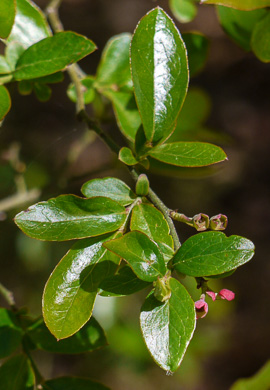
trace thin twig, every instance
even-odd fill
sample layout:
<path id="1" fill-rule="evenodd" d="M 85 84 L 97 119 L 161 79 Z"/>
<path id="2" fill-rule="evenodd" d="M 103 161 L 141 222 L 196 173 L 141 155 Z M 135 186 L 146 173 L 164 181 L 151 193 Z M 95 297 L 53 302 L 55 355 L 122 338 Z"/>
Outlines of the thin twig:
<path id="1" fill-rule="evenodd" d="M 6 301 L 11 308 L 11 309 L 15 311 L 17 310 L 15 301 L 13 293 L 9 290 L 2 284 L 0 282 L 0 293 Z"/>

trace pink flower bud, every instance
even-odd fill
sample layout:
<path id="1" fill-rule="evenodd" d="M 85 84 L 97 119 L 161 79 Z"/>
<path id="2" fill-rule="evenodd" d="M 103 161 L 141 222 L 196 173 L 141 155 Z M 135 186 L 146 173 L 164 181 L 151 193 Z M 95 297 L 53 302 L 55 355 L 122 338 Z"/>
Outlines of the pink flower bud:
<path id="1" fill-rule="evenodd" d="M 220 299 L 224 299 L 228 301 L 232 301 L 235 297 L 235 293 L 227 289 L 223 289 L 217 294 L 222 298 Z"/>
<path id="2" fill-rule="evenodd" d="M 208 304 L 203 300 L 205 299 L 201 299 L 195 302 L 196 316 L 197 319 L 205 317 L 208 311 Z"/>
<path id="3" fill-rule="evenodd" d="M 207 293 L 206 294 L 211 297 L 214 302 L 216 299 L 216 293 L 210 290 L 209 290 L 205 292 Z"/>

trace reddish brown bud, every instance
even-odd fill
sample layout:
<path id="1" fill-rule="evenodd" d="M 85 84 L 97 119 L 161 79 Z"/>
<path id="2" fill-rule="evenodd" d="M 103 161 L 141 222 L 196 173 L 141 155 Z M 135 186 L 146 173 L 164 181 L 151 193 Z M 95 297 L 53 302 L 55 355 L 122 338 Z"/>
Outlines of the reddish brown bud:
<path id="1" fill-rule="evenodd" d="M 224 299 L 228 301 L 232 301 L 235 297 L 235 293 L 230 290 L 226 289 L 223 289 L 217 294 L 222 298 L 220 299 Z"/>
<path id="2" fill-rule="evenodd" d="M 208 311 L 208 305 L 205 301 L 204 299 L 201 299 L 195 302 L 196 316 L 197 319 L 205 317 Z"/>

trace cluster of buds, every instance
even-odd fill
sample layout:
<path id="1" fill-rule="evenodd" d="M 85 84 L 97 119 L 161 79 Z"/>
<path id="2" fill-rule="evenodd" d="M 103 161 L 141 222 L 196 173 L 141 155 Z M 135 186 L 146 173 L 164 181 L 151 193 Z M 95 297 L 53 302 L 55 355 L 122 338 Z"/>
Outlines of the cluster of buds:
<path id="1" fill-rule="evenodd" d="M 183 214 L 179 213 L 176 211 L 171 211 L 170 214 L 171 218 L 178 221 L 182 222 L 190 226 L 195 228 L 198 231 L 204 231 L 208 229 L 210 229 L 216 231 L 220 231 L 225 230 L 228 224 L 228 219 L 225 215 L 221 214 L 216 215 L 210 218 L 208 215 L 201 213 L 197 214 L 191 218 L 186 216 Z"/>
<path id="2" fill-rule="evenodd" d="M 235 293 L 227 289 L 223 289 L 216 293 L 211 290 L 206 290 L 206 294 L 214 301 L 217 299 L 224 299 L 228 301 L 232 301 L 235 297 Z M 208 311 L 208 305 L 206 301 L 205 300 L 205 294 L 202 294 L 199 300 L 195 302 L 196 316 L 197 319 L 205 317 Z"/>

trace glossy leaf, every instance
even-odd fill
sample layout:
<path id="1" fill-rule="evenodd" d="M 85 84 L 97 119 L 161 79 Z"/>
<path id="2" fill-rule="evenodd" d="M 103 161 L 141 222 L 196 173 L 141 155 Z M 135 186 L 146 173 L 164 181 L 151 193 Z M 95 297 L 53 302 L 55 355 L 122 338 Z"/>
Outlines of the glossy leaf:
<path id="1" fill-rule="evenodd" d="M 102 246 L 104 242 L 116 237 L 116 234 L 99 237 L 82 240 L 77 242 L 63 258 L 53 271 L 45 287 L 43 298 L 43 314 L 45 322 L 51 333 L 58 339 L 66 338 L 71 336 L 83 327 L 91 317 L 99 285 L 104 278 L 108 277 L 115 272 L 116 265 L 120 260 L 109 252 Z"/>
<path id="2" fill-rule="evenodd" d="M 0 368 L 0 390 L 10 390 L 8 389 L 17 390 L 31 390 L 34 388 L 35 378 L 33 370 L 31 366 L 30 362 L 25 355 L 18 355 L 11 358 L 3 363 Z"/>
<path id="3" fill-rule="evenodd" d="M 27 333 L 36 348 L 46 351 L 54 353 L 73 354 L 93 351 L 94 350 L 105 346 L 107 343 L 106 337 L 103 330 L 96 320 L 92 316 L 88 323 L 74 335 L 70 338 L 58 341 L 55 338 L 49 331 L 42 319 L 38 321 L 28 328 Z"/>
<path id="4" fill-rule="evenodd" d="M 251 42 L 252 48 L 256 56 L 263 62 L 270 62 L 270 15 L 269 10 L 267 14 L 260 22 L 259 21 L 256 25 L 253 32 Z"/>
<path id="5" fill-rule="evenodd" d="M 180 21 L 182 23 L 186 23 L 190 22 L 196 17 L 197 13 L 197 8 L 194 2 L 194 0 L 170 0 L 169 3 L 171 9 L 176 19 Z"/>
<path id="6" fill-rule="evenodd" d="M 95 97 L 95 93 L 93 85 L 95 80 L 92 76 L 89 76 L 80 80 L 83 87 L 84 103 L 87 104 L 91 103 L 94 99 Z M 76 102 L 77 102 L 77 96 L 76 89 L 74 84 L 70 84 L 67 91 L 67 94 L 71 101 Z"/>
<path id="7" fill-rule="evenodd" d="M 185 43 L 188 55 L 189 72 L 191 77 L 195 75 L 202 70 L 206 63 L 208 55 L 210 42 L 203 34 L 196 32 L 190 33 L 183 33 L 182 37 Z"/>
<path id="8" fill-rule="evenodd" d="M 239 236 L 235 236 L 226 237 L 225 233 L 217 232 L 207 232 L 194 235 L 184 242 L 174 257 L 173 263 L 177 271 L 187 275 L 198 277 L 221 274 L 235 269 L 249 261 L 254 256 L 254 244 L 248 239 Z"/>
<path id="9" fill-rule="evenodd" d="M 12 353 L 17 349 L 21 342 L 22 334 L 22 329 L 18 325 L 16 317 L 13 312 L 4 308 L 0 308 L 0 341 L 1 339 L 0 348 L 0 359 L 8 356 Z"/>
<path id="10" fill-rule="evenodd" d="M 134 142 L 136 134 L 141 124 L 141 120 L 133 93 L 119 91 L 119 92 L 108 89 L 103 91 L 103 95 L 107 97 L 112 103 L 118 126 L 121 131 L 125 137 L 129 140 Z"/>
<path id="11" fill-rule="evenodd" d="M 262 368 L 253 376 L 249 378 L 245 378 L 237 380 L 230 389 L 231 390 L 267 390 L 269 389 L 270 377 L 270 360 L 268 360 Z"/>
<path id="12" fill-rule="evenodd" d="M 209 165 L 217 163 L 223 161 L 227 159 L 225 152 L 219 147 L 211 144 L 199 142 L 175 142 L 156 146 L 148 152 L 150 156 L 158 160 L 166 163 L 183 167 L 200 167 Z"/>
<path id="13" fill-rule="evenodd" d="M 43 39 L 52 35 L 50 28 L 48 24 L 44 15 L 37 5 L 30 0 L 17 0 L 17 10 L 14 24 L 10 35 L 8 39 L 8 43 L 15 42 L 15 41 L 23 46 L 25 49 L 37 42 Z"/>
<path id="14" fill-rule="evenodd" d="M 122 147 L 119 153 L 119 157 L 118 155 L 119 160 L 123 162 L 125 164 L 130 166 L 135 165 L 138 163 L 138 160 L 135 158 L 131 149 L 127 147 Z"/>
<path id="15" fill-rule="evenodd" d="M 53 379 L 45 382 L 43 386 L 42 386 L 44 390 L 110 390 L 109 388 L 99 383 L 92 381 L 88 379 L 72 377 L 60 377 L 62 378 Z"/>
<path id="16" fill-rule="evenodd" d="M 108 177 L 101 179 L 94 179 L 87 182 L 82 185 L 81 191 L 84 196 L 89 198 L 97 196 L 101 194 L 105 195 L 106 197 L 116 201 L 121 205 L 126 206 L 132 203 L 136 199 L 136 195 L 134 193 L 122 180 L 115 178 Z"/>
<path id="17" fill-rule="evenodd" d="M 136 230 L 146 234 L 150 238 L 157 243 L 161 242 L 173 248 L 173 241 L 172 237 L 169 233 L 169 227 L 162 213 L 153 206 L 146 204 L 141 204 L 135 206 L 132 211 L 132 215 L 131 219 L 130 228 L 132 230 Z"/>
<path id="18" fill-rule="evenodd" d="M 104 49 L 101 60 L 97 69 L 96 82 L 98 88 L 103 87 L 111 88 L 115 91 L 124 87 L 132 91 L 132 82 L 129 61 L 129 53 L 131 38 L 131 34 L 127 33 L 123 33 L 115 36 L 110 39 Z"/>
<path id="19" fill-rule="evenodd" d="M 220 23 L 224 30 L 231 38 L 234 42 L 241 46 L 244 50 L 248 51 L 251 50 L 251 44 L 250 44 L 252 33 L 256 24 L 262 17 L 266 15 L 267 11 L 262 9 L 247 12 L 226 7 L 222 6 L 218 6 L 217 11 Z"/>
<path id="20" fill-rule="evenodd" d="M 11 106 L 11 101 L 10 96 L 8 91 L 5 87 L 1 85 L 0 88 L 0 121 L 2 120 L 9 111 Z"/>
<path id="21" fill-rule="evenodd" d="M 56 198 L 52 198 L 46 202 L 41 202 L 18 214 L 15 218 L 15 222 L 23 232 L 33 238 L 50 241 L 61 241 L 96 236 L 114 231 L 121 227 L 124 222 L 126 217 L 125 208 L 109 198 L 101 197 L 97 197 L 89 199 L 80 198 L 73 195 L 63 195 Z"/>
<path id="22" fill-rule="evenodd" d="M 11 69 L 5 57 L 1 55 L 0 56 L 0 75 L 5 74 L 7 74 L 11 72 Z"/>
<path id="23" fill-rule="evenodd" d="M 137 231 L 133 231 L 120 238 L 106 242 L 104 246 L 111 251 L 128 262 L 135 274 L 142 280 L 147 282 L 151 282 L 164 275 L 166 271 L 165 263 L 162 255 L 157 245 L 144 234 Z"/>
<path id="24" fill-rule="evenodd" d="M 111 276 L 111 277 L 104 280 L 100 285 L 102 292 L 99 293 L 99 295 L 104 296 L 124 296 L 133 294 L 151 285 L 151 283 L 143 281 L 144 280 L 139 279 L 128 265 L 125 265 L 118 270 L 115 275 Z"/>
<path id="25" fill-rule="evenodd" d="M 13 42 L 7 44 L 5 52 L 6 58 L 6 59 L 10 67 L 11 71 L 14 71 L 16 66 L 16 64 L 19 58 L 25 50 L 21 43 L 20 43 L 16 41 L 11 41 Z"/>
<path id="26" fill-rule="evenodd" d="M 233 8 L 241 10 L 245 10 L 247 11 L 256 9 L 263 8 L 270 6 L 270 0 L 201 0 L 202 5 L 203 4 L 215 4 Z"/>
<path id="27" fill-rule="evenodd" d="M 49 37 L 42 40 L 29 47 L 20 57 L 16 65 L 14 76 L 15 80 L 28 79 L 45 76 L 62 70 L 68 65 L 78 61 L 89 54 L 93 52 L 96 48 L 95 44 L 90 40 L 83 36 L 72 32 L 67 31 L 55 34 L 53 37 Z"/>
<path id="28" fill-rule="evenodd" d="M 142 307 L 140 317 L 141 328 L 145 342 L 153 358 L 160 367 L 167 371 L 172 372 L 176 371 L 182 360 L 193 334 L 196 325 L 195 316 L 195 310 L 194 303 L 184 286 L 175 279 L 171 278 L 168 283 L 171 290 L 171 297 L 162 303 L 155 298 L 153 292 L 148 296 Z"/>
<path id="29" fill-rule="evenodd" d="M 14 22 L 16 10 L 16 0 L 1 0 L 0 5 L 0 38 L 6 39 L 9 35 L 12 29 L 13 24 Z"/>
<path id="30" fill-rule="evenodd" d="M 185 98 L 188 85 L 188 76 L 187 53 L 182 39 L 173 22 L 161 8 L 156 8 L 143 17 L 136 28 L 132 41 L 131 48 L 131 65 L 135 94 L 145 133 L 147 140 L 154 143 L 160 142 L 165 139 L 172 133 L 176 120 Z"/>

